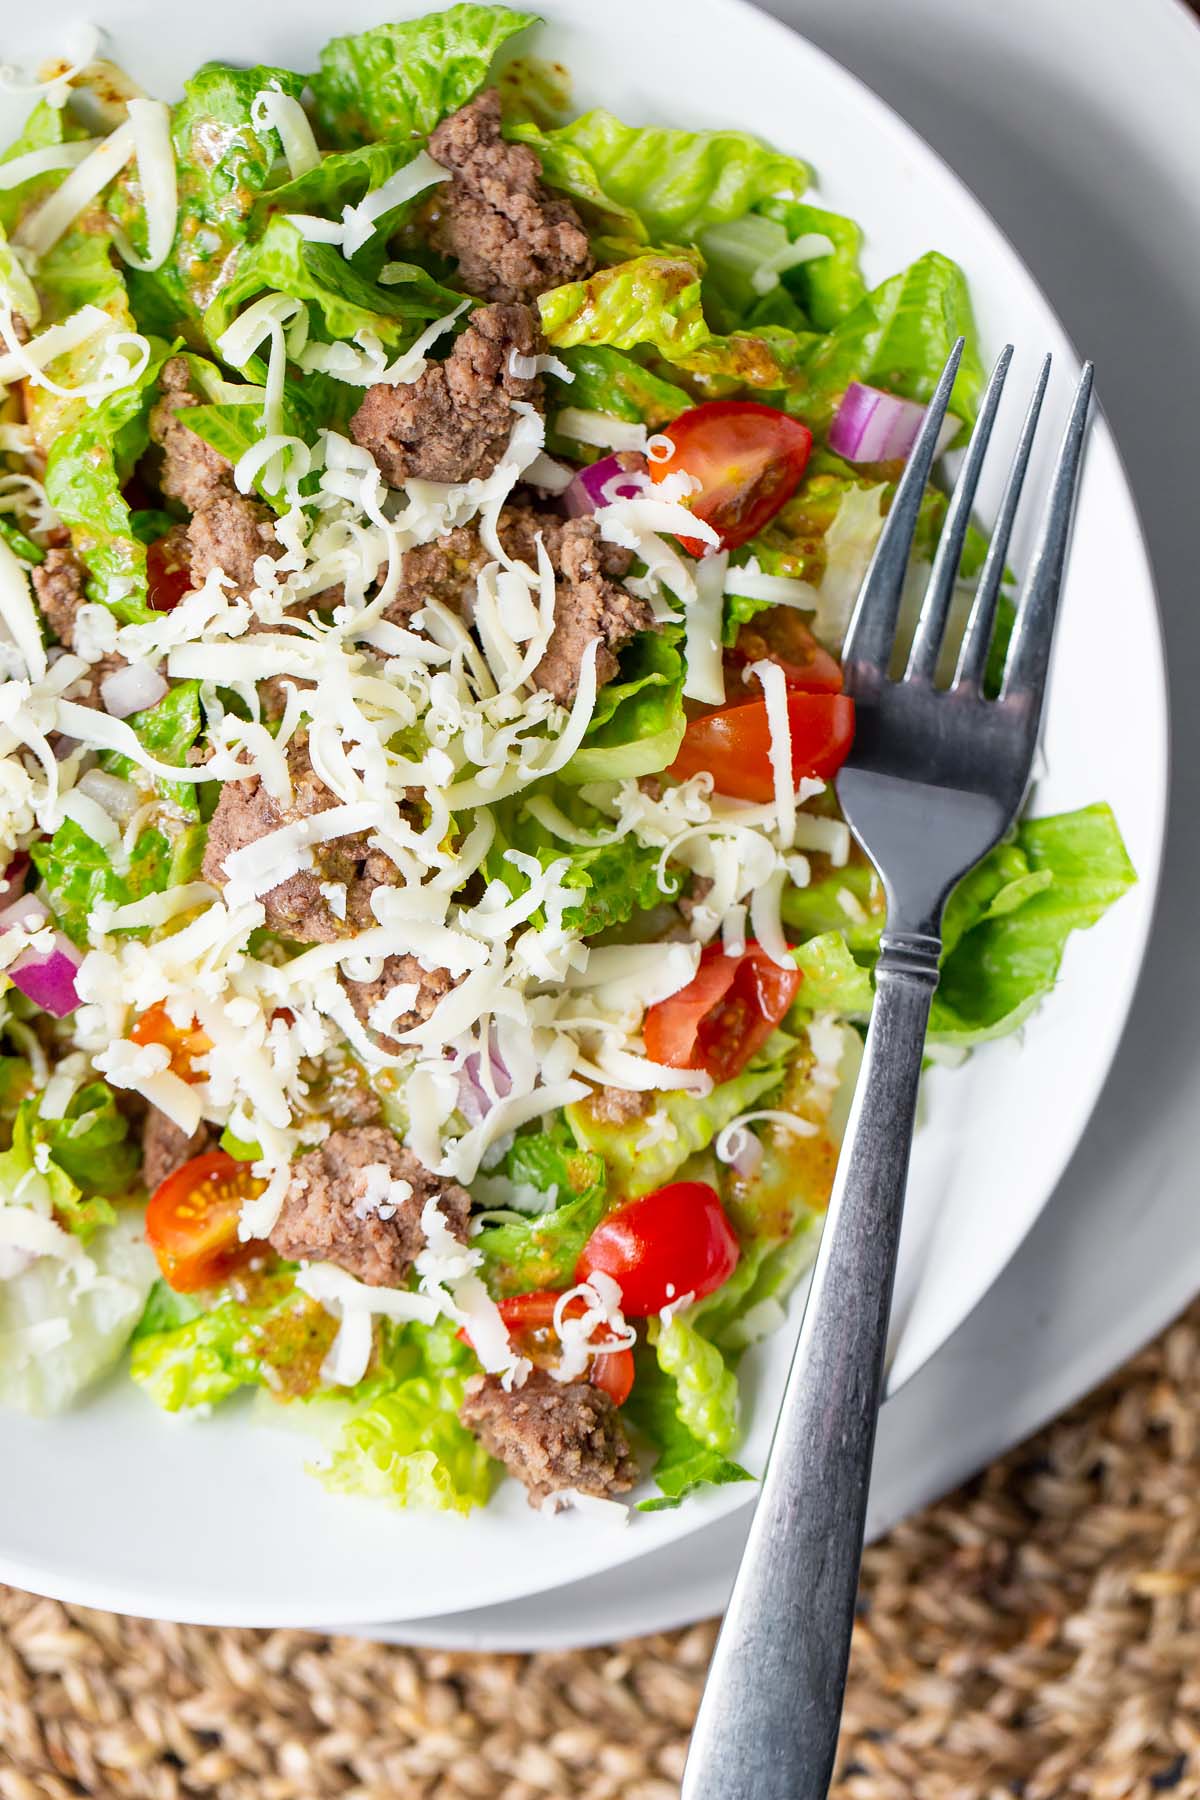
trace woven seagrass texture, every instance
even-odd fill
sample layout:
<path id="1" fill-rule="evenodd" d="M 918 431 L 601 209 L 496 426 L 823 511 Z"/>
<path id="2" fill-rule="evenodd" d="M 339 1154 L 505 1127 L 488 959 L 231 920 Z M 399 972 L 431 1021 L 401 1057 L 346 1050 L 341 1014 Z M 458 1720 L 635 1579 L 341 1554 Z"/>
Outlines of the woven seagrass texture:
<path id="1" fill-rule="evenodd" d="M 1200 1305 L 1096 1395 L 959 1492 L 898 1529 L 868 1553 L 837 1800 L 1147 1800 L 1200 1796 Z M 403 1650 L 296 1632 L 225 1631 L 148 1624 L 0 1590 L 0 1800 L 207 1796 L 238 1800 L 673 1800 L 714 1629 L 709 1625 L 589 1651 L 514 1657 Z"/>

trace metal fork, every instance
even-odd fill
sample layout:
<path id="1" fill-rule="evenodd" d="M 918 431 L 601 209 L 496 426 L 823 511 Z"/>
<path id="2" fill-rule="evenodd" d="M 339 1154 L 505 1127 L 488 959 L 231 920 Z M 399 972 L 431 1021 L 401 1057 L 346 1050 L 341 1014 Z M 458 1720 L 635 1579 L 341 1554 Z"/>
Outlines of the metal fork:
<path id="1" fill-rule="evenodd" d="M 1086 365 L 1077 389 L 1012 633 L 998 699 L 985 695 L 984 681 L 1008 546 L 1050 369 L 1046 358 L 1029 406 L 951 683 L 943 690 L 934 683 L 973 499 L 1012 354 L 1007 346 L 991 377 L 944 524 L 903 676 L 889 678 L 904 580 L 919 507 L 963 348 L 961 339 L 945 365 L 868 570 L 844 649 L 846 688 L 857 703 L 857 740 L 836 784 L 843 814 L 883 878 L 887 903 L 866 1052 L 800 1334 L 750 1535 L 708 1677 L 683 1781 L 682 1800 L 824 1800 L 832 1774 L 850 1645 L 891 1302 L 925 1034 L 939 969 L 942 911 L 953 885 L 1010 829 L 1025 796 L 1040 725 L 1054 627 L 1086 434 L 1093 366 Z"/>

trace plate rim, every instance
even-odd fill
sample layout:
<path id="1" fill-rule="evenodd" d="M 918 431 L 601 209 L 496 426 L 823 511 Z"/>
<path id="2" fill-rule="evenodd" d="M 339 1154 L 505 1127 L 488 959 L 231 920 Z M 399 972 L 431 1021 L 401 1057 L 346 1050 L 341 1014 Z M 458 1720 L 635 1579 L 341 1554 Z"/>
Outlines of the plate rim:
<path id="1" fill-rule="evenodd" d="M 1161 604 L 1138 508 L 1118 445 L 1099 406 L 1093 422 L 1093 433 L 1111 447 L 1136 537 L 1135 545 L 1151 600 L 1157 699 L 1159 773 L 1152 824 L 1153 866 L 1139 869 L 1139 883 L 1145 898 L 1141 931 L 1125 966 L 1125 990 L 1108 1036 L 1101 1073 L 1077 1129 L 1055 1163 L 1042 1200 L 1002 1264 L 993 1268 L 942 1343 L 948 1342 L 1007 1267 L 1052 1197 L 1087 1127 L 1123 1036 L 1153 927 L 1162 873 L 1170 774 L 1170 723 Z M 865 81 L 796 28 L 744 0 L 702 0 L 709 13 L 733 30 L 748 17 L 774 34 L 778 42 L 817 61 L 832 81 L 857 90 L 865 105 L 876 110 L 911 148 L 958 191 L 992 239 L 1001 245 L 1079 363 L 1074 345 L 1057 312 L 1010 238 L 969 185 L 908 120 Z M 489 1604 L 499 1607 L 584 1580 L 613 1567 L 641 1561 L 668 1545 L 681 1542 L 752 1505 L 757 1488 L 727 1489 L 691 1511 L 665 1541 L 641 1545 L 597 1558 L 582 1575 L 529 1582 L 528 1573 Z M 0 1543 L 0 1579 L 58 1598 L 118 1611 L 130 1611 L 128 1580 L 109 1583 L 103 1576 L 62 1584 L 36 1560 L 11 1556 Z M 267 1621 L 252 1607 L 207 1612 L 203 1606 L 185 1608 L 185 1617 L 199 1624 L 334 1626 L 340 1622 L 333 1612 L 324 1610 L 315 1621 L 311 1612 L 299 1604 L 275 1608 Z M 468 1603 L 444 1613 L 422 1610 L 409 1615 L 407 1623 L 472 1610 Z M 906 1386 L 935 1352 L 936 1346 L 904 1373 Z M 149 1605 L 141 1616 L 176 1618 Z M 570 19 L 555 19 L 553 0 L 548 10 L 550 22 L 571 25 Z M 366 1626 L 395 1622 L 394 1616 L 364 1621 Z"/>

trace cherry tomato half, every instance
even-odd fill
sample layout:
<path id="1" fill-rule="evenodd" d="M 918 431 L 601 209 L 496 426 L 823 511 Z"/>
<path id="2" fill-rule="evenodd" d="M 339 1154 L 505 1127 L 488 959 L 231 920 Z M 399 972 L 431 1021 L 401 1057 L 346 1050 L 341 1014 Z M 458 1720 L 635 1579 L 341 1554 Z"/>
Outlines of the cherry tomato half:
<path id="1" fill-rule="evenodd" d="M 172 1021 L 163 1005 L 159 1004 L 149 1009 L 137 1019 L 129 1034 L 131 1040 L 140 1045 L 161 1045 L 167 1049 L 171 1058 L 170 1071 L 186 1082 L 193 1083 L 205 1078 L 193 1067 L 193 1059 L 211 1052 L 213 1041 L 194 1019 L 188 1027 L 182 1029 Z"/>
<path id="2" fill-rule="evenodd" d="M 671 1068 L 702 1068 L 717 1081 L 726 1081 L 739 1072 L 766 1041 L 792 1005 L 800 985 L 800 971 L 779 966 L 758 943 L 749 942 L 740 956 L 726 955 L 717 942 L 704 947 L 696 975 L 685 988 L 648 1008 L 642 1027 L 648 1058 Z"/>
<path id="3" fill-rule="evenodd" d="M 692 511 L 719 533 L 721 550 L 736 548 L 757 535 L 797 488 L 809 458 L 813 436 L 808 428 L 790 415 L 760 402 L 730 400 L 709 402 L 681 413 L 661 433 L 675 445 L 671 457 L 650 463 L 650 474 L 656 482 L 682 470 L 701 485 L 688 502 Z M 703 540 L 681 537 L 680 542 L 697 557 L 709 548 Z"/>
<path id="4" fill-rule="evenodd" d="M 740 1253 L 738 1241 L 715 1190 L 704 1182 L 682 1181 L 662 1187 L 617 1209 L 599 1224 L 588 1239 L 576 1268 L 576 1281 L 584 1281 L 597 1271 L 611 1276 L 622 1288 L 622 1311 L 631 1318 L 650 1316 L 686 1296 L 701 1299 L 723 1284 L 736 1267 Z"/>
<path id="5" fill-rule="evenodd" d="M 151 609 L 164 612 L 172 610 L 193 587 L 188 539 L 182 528 L 174 527 L 149 545 L 147 551 L 147 598 Z"/>
<path id="6" fill-rule="evenodd" d="M 519 1352 L 541 1367 L 550 1367 L 558 1358 L 558 1339 L 554 1327 L 554 1313 L 561 1294 L 555 1291 L 540 1290 L 509 1297 L 498 1302 L 498 1308 L 512 1343 Z M 595 1386 L 605 1391 L 617 1406 L 622 1405 L 632 1389 L 635 1367 L 632 1349 L 623 1349 L 592 1357 L 588 1369 L 588 1380 Z M 567 1316 L 577 1316 L 585 1310 L 584 1299 L 578 1298 L 567 1305 Z M 465 1342 L 470 1342 L 469 1332 L 465 1329 L 458 1334 Z"/>
<path id="7" fill-rule="evenodd" d="M 251 1174 L 249 1165 L 221 1151 L 211 1151 L 189 1160 L 165 1179 L 151 1196 L 146 1212 L 145 1233 L 166 1282 L 177 1291 L 190 1291 L 215 1285 L 264 1250 L 262 1243 L 238 1239 L 238 1222 L 243 1204 L 261 1193 L 266 1184 Z"/>
<path id="8" fill-rule="evenodd" d="M 767 659 L 781 667 L 788 690 L 840 694 L 843 686 L 843 673 L 838 660 L 822 646 L 793 607 L 773 606 L 742 626 L 735 645 L 725 653 L 727 701 L 762 698 L 762 688 L 757 676 L 747 674 L 750 664 Z"/>
<path id="9" fill-rule="evenodd" d="M 770 758 L 771 734 L 764 699 L 724 706 L 690 721 L 670 773 L 681 780 L 702 772 L 711 772 L 717 790 L 727 796 L 768 804 L 775 795 Z M 831 778 L 844 762 L 854 740 L 854 702 L 846 695 L 792 691 L 787 696 L 793 784 L 807 777 Z"/>

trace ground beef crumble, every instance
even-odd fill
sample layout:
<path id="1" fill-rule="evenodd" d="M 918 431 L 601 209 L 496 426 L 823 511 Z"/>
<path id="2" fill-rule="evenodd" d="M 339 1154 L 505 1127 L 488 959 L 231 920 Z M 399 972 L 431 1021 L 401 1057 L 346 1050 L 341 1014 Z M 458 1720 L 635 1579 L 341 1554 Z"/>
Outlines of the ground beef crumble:
<path id="1" fill-rule="evenodd" d="M 202 403 L 193 388 L 186 357 L 174 356 L 165 363 L 160 375 L 161 396 L 150 413 L 150 436 L 163 452 L 158 480 L 164 496 L 180 501 L 192 515 L 187 531 L 193 582 L 199 586 L 213 568 L 220 568 L 241 595 L 254 585 L 254 560 L 265 554 L 277 559 L 283 552 L 273 530 L 273 512 L 261 502 L 236 490 L 231 463 L 186 425 L 186 411 Z"/>
<path id="2" fill-rule="evenodd" d="M 571 202 L 544 187 L 540 159 L 528 146 L 506 142 L 501 135 L 501 101 L 495 89 L 485 89 L 471 102 L 441 122 L 432 135 L 428 148 L 433 159 L 453 171 L 453 181 L 435 190 L 426 214 L 432 246 L 457 262 L 459 281 L 469 292 L 491 301 L 531 300 L 546 291 L 589 274 L 593 266 L 587 235 Z"/>
<path id="3" fill-rule="evenodd" d="M 68 650 L 75 650 L 76 622 L 81 607 L 87 603 L 86 587 L 87 570 L 72 548 L 56 546 L 47 550 L 43 562 L 32 567 L 31 578 L 39 608 L 55 635 Z M 114 651 L 100 657 L 65 696 L 81 704 L 99 708 L 102 704 L 99 687 L 110 675 L 128 666 L 126 658 Z"/>
<path id="4" fill-rule="evenodd" d="M 156 1107 L 151 1107 L 146 1114 L 142 1129 L 143 1180 L 150 1193 L 186 1162 L 217 1147 L 217 1133 L 204 1122 L 189 1137 Z"/>
<path id="5" fill-rule="evenodd" d="M 629 1491 L 639 1474 L 617 1407 L 606 1393 L 587 1382 L 560 1383 L 535 1366 L 523 1386 L 507 1392 L 496 1375 L 476 1375 L 469 1380 L 458 1416 L 490 1453 L 527 1487 L 530 1505 L 537 1507 L 553 1493 L 569 1488 L 602 1498 Z"/>
<path id="6" fill-rule="evenodd" d="M 427 1200 L 436 1198 L 454 1236 L 465 1242 L 471 1199 L 463 1188 L 432 1175 L 387 1129 L 372 1126 L 334 1132 L 316 1149 L 296 1160 L 280 1214 L 268 1238 L 274 1249 L 287 1260 L 331 1261 L 370 1286 L 401 1286 L 426 1240 L 420 1217 Z M 387 1219 L 367 1204 L 368 1168 L 384 1166 L 392 1179 L 407 1182 L 412 1191 Z"/>
<path id="7" fill-rule="evenodd" d="M 505 448 L 514 422 L 513 400 L 542 406 L 542 379 L 515 375 L 511 367 L 512 354 L 532 356 L 545 348 L 536 314 L 524 305 L 495 305 L 478 309 L 444 361 L 431 363 L 414 383 L 395 385 L 380 383 L 370 387 L 348 426 L 353 440 L 371 452 L 386 483 L 396 488 L 415 478 L 450 484 L 492 474 Z"/>
<path id="8" fill-rule="evenodd" d="M 445 968 L 424 969 L 415 955 L 401 953 L 387 956 L 379 976 L 369 981 L 353 981 L 341 970 L 339 977 L 357 1017 L 369 1027 L 371 1009 L 399 986 L 413 985 L 418 989 L 412 1006 L 398 1016 L 390 1027 L 391 1035 L 374 1031 L 375 1038 L 382 1048 L 392 1054 L 401 1053 L 405 1047 L 399 1040 L 400 1035 L 427 1020 L 441 1000 L 454 986 L 454 979 Z"/>
<path id="9" fill-rule="evenodd" d="M 302 943 L 333 942 L 377 923 L 369 905 L 372 893 L 381 885 L 394 885 L 401 879 L 395 865 L 383 851 L 369 847 L 365 833 L 335 839 L 314 849 L 314 867 L 291 875 L 262 896 L 267 927 L 282 936 Z M 288 764 L 293 786 L 292 805 L 286 806 L 269 794 L 256 774 L 224 785 L 209 828 L 203 863 L 204 878 L 222 888 L 227 878 L 224 862 L 231 853 L 287 825 L 335 807 L 340 802 L 313 771 L 305 738 L 296 738 L 288 746 Z M 339 916 L 322 890 L 322 883 L 345 886 L 345 917 Z"/>

